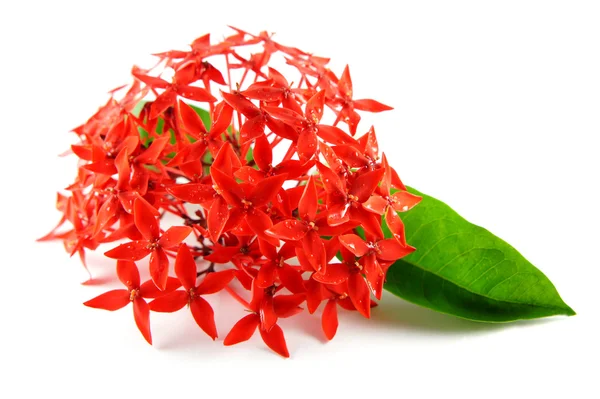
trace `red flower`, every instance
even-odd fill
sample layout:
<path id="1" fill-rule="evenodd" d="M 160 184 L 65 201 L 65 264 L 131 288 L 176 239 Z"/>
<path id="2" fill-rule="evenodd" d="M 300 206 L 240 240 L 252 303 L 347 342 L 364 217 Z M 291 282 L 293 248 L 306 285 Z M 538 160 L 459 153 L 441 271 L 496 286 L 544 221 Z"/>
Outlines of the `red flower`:
<path id="1" fill-rule="evenodd" d="M 196 264 L 193 257 L 186 244 L 182 244 L 178 250 L 175 265 L 175 272 L 179 280 L 183 286 L 184 290 L 178 290 L 156 299 L 150 303 L 150 309 L 159 312 L 174 312 L 179 310 L 187 304 L 196 322 L 201 329 L 214 340 L 217 338 L 217 332 L 214 320 L 214 313 L 210 304 L 201 296 L 219 292 L 233 279 L 234 274 L 233 270 L 229 270 L 207 274 L 203 281 L 196 286 L 197 275 Z"/>
<path id="2" fill-rule="evenodd" d="M 120 309 L 132 302 L 135 322 L 138 328 L 148 343 L 152 344 L 152 341 L 149 318 L 149 308 L 147 303 L 144 298 L 149 299 L 156 298 L 162 294 L 150 280 L 141 285 L 139 272 L 135 263 L 131 261 L 119 260 L 117 263 L 117 274 L 119 279 L 128 289 L 118 289 L 106 292 L 84 303 L 88 307 L 103 309 L 113 311 Z M 179 284 L 176 280 L 170 279 L 168 282 L 169 290 L 176 289 Z"/>
<path id="3" fill-rule="evenodd" d="M 407 243 L 399 213 L 414 207 L 421 198 L 411 195 L 379 149 L 374 128 L 355 138 L 360 118 L 357 111 L 379 112 L 392 108 L 370 99 L 355 99 L 348 66 L 339 77 L 328 67 L 329 59 L 278 43 L 266 32 L 255 35 L 234 28 L 234 33 L 215 44 L 207 34 L 195 39 L 187 51 L 173 50 L 156 54 L 161 61 L 152 70 L 132 69 L 133 83 L 110 91 L 110 99 L 88 121 L 73 130 L 80 141 L 71 147 L 79 162 L 75 180 L 57 199 L 57 208 L 62 215 L 56 227 L 41 240 L 60 239 L 70 255 L 78 254 L 84 264 L 87 251 L 94 251 L 100 244 L 128 240 L 104 254 L 117 261 L 117 273 L 128 289 L 110 291 L 85 304 L 114 311 L 132 301 L 137 325 L 150 343 L 149 311 L 174 312 L 188 306 L 198 326 L 213 339 L 217 339 L 214 311 L 204 297 L 224 290 L 251 312 L 236 323 L 223 342 L 228 346 L 247 340 L 258 330 L 265 344 L 284 357 L 290 356 L 279 320 L 302 312 L 304 302 L 311 315 L 325 302 L 321 322 L 326 337 L 331 340 L 338 329 L 338 306 L 369 318 L 374 296 L 380 299 L 386 272 L 391 263 L 415 250 Z M 149 255 L 150 280 L 140 286 L 136 262 Z M 277 56 L 286 69 L 285 75 L 272 67 Z M 175 257 L 175 277 L 169 277 L 169 257 Z M 393 237 L 384 240 L 382 216 Z M 205 112 L 189 101 L 208 103 Z M 244 291 L 251 291 L 251 302 L 244 300 Z M 228 270 L 216 271 L 223 264 L 232 264 Z M 198 272 L 196 262 L 208 264 Z"/>
<path id="4" fill-rule="evenodd" d="M 136 227 L 144 238 L 143 240 L 138 240 L 123 244 L 105 253 L 106 256 L 114 259 L 138 261 L 151 254 L 150 263 L 150 271 L 152 279 L 158 288 L 162 290 L 166 289 L 168 274 L 169 261 L 164 249 L 171 249 L 176 247 L 191 233 L 192 229 L 186 226 L 174 226 L 169 228 L 165 233 L 161 235 L 158 221 L 155 209 L 145 201 L 136 198 L 134 205 L 134 218 Z"/>

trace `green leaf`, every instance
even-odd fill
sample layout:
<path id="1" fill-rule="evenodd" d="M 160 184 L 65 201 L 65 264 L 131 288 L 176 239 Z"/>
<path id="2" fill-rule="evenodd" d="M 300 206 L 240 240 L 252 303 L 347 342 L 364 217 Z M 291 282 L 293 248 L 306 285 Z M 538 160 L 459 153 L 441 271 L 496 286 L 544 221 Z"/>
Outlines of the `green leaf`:
<path id="1" fill-rule="evenodd" d="M 412 189 L 408 190 L 423 197 L 421 203 L 406 213 L 400 213 L 406 228 L 407 241 L 418 249 L 414 253 L 394 263 L 389 269 L 385 286 L 387 290 L 408 301 L 441 312 L 472 320 L 490 322 L 503 322 L 559 315 L 575 315 L 574 311 L 563 301 L 549 279 L 511 246 L 485 229 L 470 223 L 442 202 Z"/>

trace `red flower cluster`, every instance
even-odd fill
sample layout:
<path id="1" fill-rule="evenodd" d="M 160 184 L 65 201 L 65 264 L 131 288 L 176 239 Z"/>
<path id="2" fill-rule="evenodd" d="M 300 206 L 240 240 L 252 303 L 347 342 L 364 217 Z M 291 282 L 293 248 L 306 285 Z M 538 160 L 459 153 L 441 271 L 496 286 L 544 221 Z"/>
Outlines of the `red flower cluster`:
<path id="1" fill-rule="evenodd" d="M 64 214 L 58 226 L 42 240 L 61 239 L 70 255 L 79 254 L 85 266 L 85 251 L 119 240 L 128 240 L 104 253 L 116 262 L 116 272 L 126 289 L 109 291 L 85 303 L 88 307 L 117 310 L 132 302 L 136 324 L 147 341 L 151 343 L 149 312 L 175 312 L 187 304 L 198 326 L 214 340 L 217 336 L 212 307 L 203 297 L 224 290 L 238 300 L 250 313 L 235 324 L 223 341 L 226 346 L 248 340 L 257 329 L 267 346 L 286 358 L 289 354 L 278 320 L 301 312 L 303 303 L 312 315 L 323 301 L 322 326 L 327 339 L 332 339 L 337 329 L 337 306 L 370 317 L 371 295 L 380 300 L 386 272 L 391 263 L 415 250 L 405 242 L 403 225 L 396 211 L 407 211 L 421 199 L 407 192 L 398 175 L 379 151 L 374 129 L 355 139 L 361 111 L 377 112 L 392 109 L 372 99 L 354 99 L 348 66 L 339 78 L 326 67 L 328 60 L 276 42 L 265 32 L 257 36 L 235 29 L 235 34 L 214 45 L 206 34 L 193 42 L 189 51 L 173 51 L 157 54 L 161 62 L 150 71 L 134 67 L 132 85 L 114 90 L 107 104 L 75 131 L 81 142 L 70 149 L 80 160 L 77 178 L 67 189 L 69 196 L 58 194 L 57 208 Z M 148 256 L 151 280 L 141 284 L 137 263 Z M 295 85 L 274 68 L 277 54 L 282 68 L 290 69 L 298 78 Z M 191 104 L 195 101 L 207 104 L 211 122 L 201 120 L 202 111 Z M 166 214 L 180 218 L 180 224 L 166 228 Z M 393 237 L 384 239 L 382 219 L 386 222 Z M 248 301 L 239 290 L 251 291 Z M 323 122 L 329 113 L 333 123 Z"/>

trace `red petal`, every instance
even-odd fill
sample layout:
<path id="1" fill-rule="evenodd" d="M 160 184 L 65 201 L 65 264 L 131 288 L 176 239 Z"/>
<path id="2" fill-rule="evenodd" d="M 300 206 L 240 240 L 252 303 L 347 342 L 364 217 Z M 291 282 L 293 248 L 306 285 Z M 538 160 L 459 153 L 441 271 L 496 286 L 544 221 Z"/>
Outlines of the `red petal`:
<path id="1" fill-rule="evenodd" d="M 251 118 L 255 117 L 261 113 L 260 109 L 257 107 L 250 101 L 241 94 L 232 94 L 224 92 L 221 92 L 223 99 L 234 109 L 242 114 L 247 118 Z"/>
<path id="2" fill-rule="evenodd" d="M 150 272 L 152 280 L 159 289 L 163 291 L 167 288 L 167 284 L 169 263 L 168 257 L 162 249 L 158 248 L 152 252 L 150 259 Z"/>
<path id="3" fill-rule="evenodd" d="M 352 273 L 348 279 L 348 283 L 349 295 L 353 304 L 360 313 L 366 318 L 370 318 L 370 291 L 367 284 L 362 275 L 356 273 Z"/>
<path id="4" fill-rule="evenodd" d="M 325 268 L 326 264 L 326 254 L 324 245 L 322 240 L 317 232 L 311 229 L 305 236 L 302 240 L 302 247 L 304 250 L 310 263 L 316 271 L 318 271 Z"/>
<path id="5" fill-rule="evenodd" d="M 350 219 L 356 222 L 363 227 L 366 232 L 378 238 L 383 238 L 383 232 L 381 226 L 381 218 L 373 213 L 367 211 L 362 208 L 357 208 L 351 207 L 349 212 L 350 216 Z"/>
<path id="6" fill-rule="evenodd" d="M 286 179 L 287 175 L 277 175 L 265 179 L 259 182 L 253 189 L 249 199 L 252 203 L 252 207 L 260 207 L 266 204 L 272 200 L 274 196 L 278 193 Z"/>
<path id="7" fill-rule="evenodd" d="M 357 235 L 353 234 L 348 234 L 346 235 L 339 236 L 339 240 L 341 244 L 345 247 L 351 252 L 358 257 L 362 257 L 369 251 L 369 247 L 362 238 Z"/>
<path id="8" fill-rule="evenodd" d="M 126 190 L 130 180 L 131 174 L 131 170 L 129 162 L 129 151 L 125 148 L 121 150 L 115 159 L 115 166 L 118 172 L 118 176 L 117 189 L 120 191 Z"/>
<path id="9" fill-rule="evenodd" d="M 305 236 L 309 229 L 307 225 L 303 222 L 296 219 L 288 219 L 290 220 L 283 221 L 277 224 L 265 231 L 266 234 L 272 237 L 283 240 L 290 240 L 294 241 L 299 240 Z"/>
<path id="10" fill-rule="evenodd" d="M 406 191 L 398 191 L 391 195 L 393 199 L 393 206 L 396 211 L 403 212 L 407 211 L 411 209 L 419 203 L 422 199 L 422 197 L 412 194 Z"/>
<path id="11" fill-rule="evenodd" d="M 212 200 L 216 193 L 211 184 L 190 183 L 188 184 L 176 185 L 166 189 L 168 192 L 180 200 L 194 204 L 201 204 Z"/>
<path id="12" fill-rule="evenodd" d="M 155 216 L 155 209 L 145 201 L 138 198 L 134 201 L 134 221 L 137 228 L 145 239 L 151 241 L 159 237 L 159 224 Z"/>
<path id="13" fill-rule="evenodd" d="M 386 213 L 385 218 L 388 227 L 390 231 L 398 242 L 403 245 L 406 245 L 406 238 L 404 225 L 402 221 L 394 209 L 390 207 Z"/>
<path id="14" fill-rule="evenodd" d="M 285 318 L 290 317 L 299 313 L 304 310 L 298 306 L 305 300 L 306 296 L 303 294 L 296 294 L 292 295 L 278 295 L 274 297 L 274 306 L 275 312 L 279 318 Z"/>
<path id="15" fill-rule="evenodd" d="M 207 274 L 203 281 L 198 285 L 197 293 L 203 295 L 213 294 L 218 292 L 225 288 L 234 277 L 236 272 L 233 270 L 225 270 L 223 271 L 215 272 Z"/>
<path id="16" fill-rule="evenodd" d="M 367 201 L 381 181 L 384 173 L 385 172 L 383 168 L 380 168 L 375 170 L 364 173 L 358 176 L 354 181 L 350 190 L 350 194 L 358 197 L 358 202 L 363 202 Z"/>
<path id="17" fill-rule="evenodd" d="M 114 195 L 107 201 L 105 201 L 99 210 L 96 219 L 96 223 L 94 229 L 94 235 L 98 234 L 105 227 L 109 221 L 114 218 L 120 208 L 118 199 Z"/>
<path id="18" fill-rule="evenodd" d="M 300 218 L 306 221 L 311 222 L 315 220 L 317 212 L 318 202 L 318 197 L 314 180 L 313 176 L 310 176 L 309 180 L 305 187 L 303 194 L 299 202 L 298 209 Z"/>
<path id="19" fill-rule="evenodd" d="M 353 87 L 351 78 L 348 65 L 346 66 L 337 84 L 339 93 L 343 98 L 351 99 L 353 94 Z"/>
<path id="20" fill-rule="evenodd" d="M 213 124 L 210 130 L 210 136 L 214 138 L 219 135 L 226 131 L 229 126 L 230 126 L 233 114 L 233 109 L 230 105 L 225 102 L 221 102 L 215 106 L 213 113 Z"/>
<path id="21" fill-rule="evenodd" d="M 415 248 L 409 245 L 405 246 L 401 244 L 395 239 L 388 239 L 377 242 L 377 245 L 380 251 L 377 255 L 377 258 L 390 261 L 394 261 L 403 257 L 415 251 Z"/>
<path id="22" fill-rule="evenodd" d="M 215 242 L 217 242 L 221 235 L 229 218 L 229 208 L 227 204 L 223 198 L 219 196 L 214 201 L 208 213 L 207 218 L 207 228 L 212 240 Z"/>
<path id="23" fill-rule="evenodd" d="M 370 254 L 360 259 L 368 283 L 376 298 L 381 299 L 384 277 L 384 273 L 376 258 L 374 254 Z"/>
<path id="24" fill-rule="evenodd" d="M 241 93 L 249 98 L 264 101 L 270 102 L 278 100 L 283 96 L 283 92 L 281 88 L 272 87 L 266 82 L 260 82 L 250 85 L 246 90 Z"/>
<path id="25" fill-rule="evenodd" d="M 211 176 L 213 181 L 217 186 L 220 190 L 223 197 L 230 204 L 237 207 L 243 207 L 241 200 L 245 196 L 241 188 L 233 178 L 225 174 L 218 169 L 214 167 L 214 163 L 212 168 L 211 166 Z"/>
<path id="26" fill-rule="evenodd" d="M 269 295 L 265 295 L 259 307 L 259 313 L 261 321 L 261 329 L 269 331 L 276 323 L 278 318 L 275 312 L 274 308 L 273 297 Z"/>
<path id="27" fill-rule="evenodd" d="M 197 273 L 197 268 L 196 263 L 187 245 L 184 244 L 179 247 L 176 258 L 174 269 L 178 279 L 186 290 L 186 291 L 196 287 Z"/>
<path id="28" fill-rule="evenodd" d="M 214 312 L 211 306 L 207 301 L 200 297 L 195 297 L 193 301 L 191 301 L 190 305 L 190 309 L 193 316 L 196 322 L 201 329 L 209 336 L 214 340 L 217 338 L 217 331 L 214 319 Z"/>
<path id="29" fill-rule="evenodd" d="M 263 340 L 267 346 L 280 355 L 287 358 L 289 357 L 289 353 L 287 347 L 284 335 L 282 329 L 278 325 L 274 325 L 268 332 L 260 328 L 260 333 Z"/>
<path id="30" fill-rule="evenodd" d="M 182 101 L 178 101 L 177 108 L 179 120 L 182 128 L 189 133 L 196 137 L 200 136 L 202 134 L 207 133 L 205 126 L 202 120 L 196 111 L 188 104 Z"/>
<path id="31" fill-rule="evenodd" d="M 116 268 L 118 277 L 121 282 L 130 289 L 138 289 L 140 286 L 140 278 L 139 271 L 135 263 L 131 261 L 122 260 L 118 260 Z"/>
<path id="32" fill-rule="evenodd" d="M 296 294 L 304 293 L 306 290 L 301 274 L 298 270 L 286 264 L 282 264 L 284 265 L 278 269 L 278 274 L 283 286 L 293 293 Z"/>
<path id="33" fill-rule="evenodd" d="M 306 121 L 304 117 L 294 111 L 289 109 L 269 106 L 264 106 L 263 108 L 268 114 L 277 119 L 289 125 L 297 127 L 301 127 Z"/>
<path id="34" fill-rule="evenodd" d="M 339 178 L 337 174 L 332 171 L 331 169 L 319 162 L 317 162 L 318 171 L 321 176 L 321 181 L 325 189 L 328 194 L 345 195 L 345 189 L 343 181 Z"/>
<path id="35" fill-rule="evenodd" d="M 323 285 L 319 282 L 311 278 L 304 283 L 307 289 L 307 293 L 306 297 L 307 307 L 310 314 L 313 314 L 317 309 L 324 298 L 323 293 Z"/>
<path id="36" fill-rule="evenodd" d="M 253 154 L 254 159 L 260 170 L 264 171 L 268 171 L 271 167 L 273 161 L 272 154 L 272 150 L 269 142 L 264 134 L 262 134 L 256 138 Z"/>
<path id="37" fill-rule="evenodd" d="M 170 139 L 170 135 L 166 134 L 152 141 L 152 144 L 142 153 L 135 158 L 135 161 L 140 164 L 155 164 L 166 146 Z"/>
<path id="38" fill-rule="evenodd" d="M 189 297 L 188 293 L 186 291 L 178 290 L 165 295 L 160 297 L 150 302 L 149 306 L 150 310 L 157 312 L 170 313 L 177 311 L 181 309 L 188 303 Z"/>
<path id="39" fill-rule="evenodd" d="M 221 172 L 227 176 L 231 176 L 234 172 L 242 166 L 241 162 L 238 156 L 230 143 L 227 140 L 221 147 L 218 151 L 216 157 L 215 157 L 210 170 L 217 169 Z"/>
<path id="40" fill-rule="evenodd" d="M 242 145 L 243 144 L 253 140 L 258 137 L 264 136 L 266 122 L 262 114 L 260 114 L 253 118 L 247 120 L 242 126 L 240 130 L 240 135 Z"/>
<path id="41" fill-rule="evenodd" d="M 187 226 L 172 226 L 162 235 L 158 242 L 159 245 L 164 248 L 169 249 L 179 246 L 180 243 L 187 238 L 192 231 L 193 231 L 191 227 Z"/>
<path id="42" fill-rule="evenodd" d="M 337 156 L 343 160 L 347 165 L 353 168 L 360 168 L 369 165 L 369 161 L 356 147 L 348 145 L 338 145 L 333 148 L 333 150 Z"/>
<path id="43" fill-rule="evenodd" d="M 178 278 L 172 277 L 168 277 L 166 289 L 161 291 L 156 286 L 152 280 L 148 280 L 141 285 L 139 293 L 142 298 L 151 299 L 161 297 L 176 290 L 182 286 L 182 285 Z"/>
<path id="44" fill-rule="evenodd" d="M 256 277 L 256 284 L 262 288 L 266 288 L 272 286 L 275 280 L 275 265 L 269 261 L 261 266 Z"/>
<path id="45" fill-rule="evenodd" d="M 168 88 L 168 89 L 158 96 L 152 104 L 150 109 L 150 113 L 149 118 L 151 119 L 155 119 L 168 108 L 174 104 L 177 99 L 177 94 L 172 89 Z"/>
<path id="46" fill-rule="evenodd" d="M 152 345 L 152 339 L 151 334 L 149 317 L 150 313 L 149 307 L 145 300 L 139 297 L 136 297 L 133 302 L 133 306 L 134 318 L 137 326 L 140 331 L 148 343 Z"/>
<path id="47" fill-rule="evenodd" d="M 312 129 L 307 129 L 302 131 L 298 138 L 297 143 L 297 150 L 300 160 L 305 162 L 312 158 L 315 153 L 317 149 L 318 142 L 316 132 Z"/>
<path id="48" fill-rule="evenodd" d="M 265 234 L 265 230 L 272 228 L 272 222 L 269 216 L 262 211 L 254 208 L 253 210 L 246 215 L 246 220 L 251 230 L 261 238 L 265 240 L 275 246 L 279 245 L 279 240 L 276 239 Z"/>
<path id="49" fill-rule="evenodd" d="M 315 124 L 319 123 L 322 118 L 323 114 L 323 110 L 325 101 L 325 90 L 321 90 L 309 99 L 306 105 L 305 113 L 306 117 L 310 121 Z"/>
<path id="50" fill-rule="evenodd" d="M 177 93 L 183 97 L 189 99 L 200 102 L 215 102 L 218 100 L 213 96 L 206 90 L 202 88 L 193 86 L 186 85 L 182 85 L 177 87 Z"/>
<path id="51" fill-rule="evenodd" d="M 347 264 L 334 263 L 336 264 L 328 264 L 326 268 L 325 273 L 321 272 L 314 273 L 311 277 L 315 280 L 327 284 L 332 284 L 334 285 L 342 283 L 348 279 L 349 275 L 349 270 Z"/>
<path id="52" fill-rule="evenodd" d="M 110 258 L 115 259 L 130 260 L 135 261 L 140 260 L 147 256 L 151 251 L 147 248 L 149 243 L 145 240 L 141 240 L 139 241 L 133 241 L 128 243 L 122 244 L 117 247 L 107 251 L 104 255 Z"/>
<path id="53" fill-rule="evenodd" d="M 369 199 L 362 204 L 364 209 L 379 215 L 383 215 L 386 209 L 388 204 L 387 200 L 378 195 L 372 195 Z"/>
<path id="54" fill-rule="evenodd" d="M 334 126 L 324 125 L 318 125 L 318 136 L 324 140 L 332 144 L 339 145 L 343 145 L 348 144 L 357 147 L 359 146 L 355 139 L 345 132 L 339 128 Z"/>
<path id="55" fill-rule="evenodd" d="M 89 307 L 113 311 L 120 309 L 126 306 L 130 301 L 130 295 L 128 290 L 119 289 L 106 292 L 88 301 L 84 302 L 84 305 Z"/>
<path id="56" fill-rule="evenodd" d="M 375 113 L 390 110 L 394 109 L 393 108 L 374 100 L 370 99 L 360 99 L 358 100 L 354 100 L 353 102 L 355 109 L 362 110 Z"/>
<path id="57" fill-rule="evenodd" d="M 232 345 L 249 340 L 254 333 L 260 322 L 259 316 L 255 314 L 250 314 L 239 320 L 232 328 L 224 340 L 224 345 L 228 346 Z"/>
<path id="58" fill-rule="evenodd" d="M 338 326 L 337 307 L 335 300 L 332 299 L 327 302 L 322 315 L 322 328 L 324 333 L 328 340 L 332 340 L 336 334 Z"/>

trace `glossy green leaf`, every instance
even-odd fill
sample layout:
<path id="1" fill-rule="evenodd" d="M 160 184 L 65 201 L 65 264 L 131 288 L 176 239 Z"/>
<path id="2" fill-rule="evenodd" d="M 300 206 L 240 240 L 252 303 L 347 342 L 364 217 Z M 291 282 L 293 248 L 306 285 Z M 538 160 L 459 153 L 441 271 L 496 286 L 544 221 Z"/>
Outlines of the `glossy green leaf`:
<path id="1" fill-rule="evenodd" d="M 412 189 L 408 190 L 423 197 L 421 203 L 411 210 L 400 215 L 405 224 L 407 241 L 417 249 L 414 253 L 394 263 L 388 271 L 385 288 L 403 299 L 434 310 L 472 320 L 490 322 L 504 322 L 522 319 L 529 319 L 557 315 L 574 315 L 575 313 L 561 298 L 550 280 L 511 246 L 485 229 L 470 223 L 442 202 Z"/>

